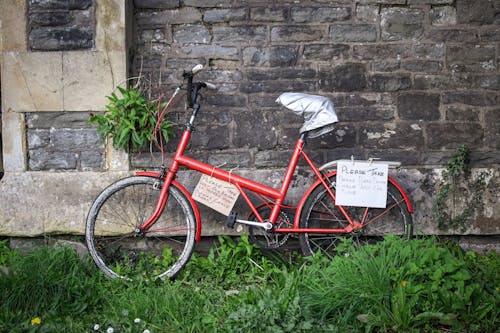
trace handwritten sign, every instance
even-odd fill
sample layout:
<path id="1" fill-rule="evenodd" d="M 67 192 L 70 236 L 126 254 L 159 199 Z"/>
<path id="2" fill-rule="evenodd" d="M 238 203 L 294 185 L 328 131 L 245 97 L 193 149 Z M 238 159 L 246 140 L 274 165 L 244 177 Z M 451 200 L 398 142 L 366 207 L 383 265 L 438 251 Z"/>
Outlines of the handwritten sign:
<path id="1" fill-rule="evenodd" d="M 336 196 L 336 205 L 349 206 L 382 208 L 386 208 L 388 171 L 388 164 L 380 163 L 375 163 L 356 161 L 339 161 L 337 165 Z"/>
<path id="2" fill-rule="evenodd" d="M 229 215 L 239 195 L 238 189 L 233 185 L 229 183 L 206 175 L 202 175 L 192 194 L 193 199 L 225 215 Z"/>

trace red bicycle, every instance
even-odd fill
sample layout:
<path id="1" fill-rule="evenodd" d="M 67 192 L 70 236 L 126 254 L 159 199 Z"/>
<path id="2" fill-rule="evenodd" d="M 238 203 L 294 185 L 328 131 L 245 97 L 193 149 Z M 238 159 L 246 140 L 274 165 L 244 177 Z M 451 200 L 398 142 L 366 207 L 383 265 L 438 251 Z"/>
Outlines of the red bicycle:
<path id="1" fill-rule="evenodd" d="M 296 93 L 283 93 L 278 100 L 283 105 L 304 117 L 305 121 L 297 140 L 280 188 L 273 188 L 200 161 L 185 155 L 187 145 L 190 140 L 200 108 L 200 90 L 216 87 L 206 82 L 194 82 L 194 77 L 203 67 L 199 65 L 184 73 L 185 85 L 178 86 L 187 88 L 187 105 L 192 112 L 170 164 L 159 172 L 138 172 L 133 176 L 119 180 L 102 191 L 94 201 L 88 214 L 86 226 L 86 242 L 90 253 L 97 266 L 110 277 L 130 278 L 137 274 L 161 278 L 174 278 L 188 261 L 202 233 L 202 221 L 197 203 L 190 192 L 175 178 L 181 167 L 196 171 L 235 187 L 252 213 L 245 219 L 240 219 L 234 211 L 229 214 L 227 224 L 230 228 L 237 224 L 248 225 L 250 239 L 263 248 L 279 248 L 293 235 L 298 236 L 303 255 L 311 255 L 317 251 L 330 251 L 340 237 L 348 235 L 379 237 L 389 233 L 409 238 L 412 234 L 412 217 L 413 209 L 409 198 L 402 187 L 394 178 L 387 176 L 385 205 L 379 208 L 336 205 L 337 176 L 336 161 L 317 167 L 304 150 L 307 138 L 321 135 L 332 130 L 332 125 L 338 121 L 331 101 L 325 97 Z M 315 178 L 298 203 L 291 205 L 284 202 L 300 158 L 304 160 Z M 249 196 L 250 192 L 262 200 L 256 205 Z M 396 162 L 385 162 L 389 167 L 400 165 Z"/>

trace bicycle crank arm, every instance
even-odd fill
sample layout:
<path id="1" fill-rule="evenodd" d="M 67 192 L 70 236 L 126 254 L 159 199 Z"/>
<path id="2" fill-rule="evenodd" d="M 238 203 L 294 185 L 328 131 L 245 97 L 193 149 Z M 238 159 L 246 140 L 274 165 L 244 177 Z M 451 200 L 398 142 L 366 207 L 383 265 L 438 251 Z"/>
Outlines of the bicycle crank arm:
<path id="1" fill-rule="evenodd" d="M 238 220 L 238 219 L 234 222 L 241 224 L 250 225 L 254 227 L 262 228 L 266 230 L 270 230 L 273 228 L 273 224 L 270 222 L 263 222 L 265 223 L 260 222 L 243 220 Z"/>

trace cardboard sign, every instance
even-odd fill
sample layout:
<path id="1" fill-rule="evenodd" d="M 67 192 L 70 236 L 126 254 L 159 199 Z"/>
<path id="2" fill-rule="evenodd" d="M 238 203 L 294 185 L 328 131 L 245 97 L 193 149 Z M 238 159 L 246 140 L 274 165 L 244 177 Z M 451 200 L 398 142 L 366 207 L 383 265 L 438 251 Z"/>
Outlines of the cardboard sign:
<path id="1" fill-rule="evenodd" d="M 193 199 L 213 209 L 222 214 L 228 216 L 232 209 L 240 193 L 236 187 L 229 183 L 206 175 L 202 175 L 192 194 Z"/>
<path id="2" fill-rule="evenodd" d="M 388 164 L 380 163 L 374 163 L 358 161 L 347 161 L 339 161 L 337 165 L 336 196 L 336 205 L 349 206 L 382 208 L 386 208 L 387 192 L 388 170 Z"/>

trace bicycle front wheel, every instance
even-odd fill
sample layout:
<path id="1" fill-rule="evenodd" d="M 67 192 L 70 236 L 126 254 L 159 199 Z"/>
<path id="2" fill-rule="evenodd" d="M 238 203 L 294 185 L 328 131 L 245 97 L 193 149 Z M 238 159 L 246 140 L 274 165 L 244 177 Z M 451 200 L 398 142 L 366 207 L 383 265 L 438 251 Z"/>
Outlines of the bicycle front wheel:
<path id="1" fill-rule="evenodd" d="M 379 239 L 388 234 L 398 235 L 409 239 L 412 235 L 412 217 L 408 210 L 403 194 L 389 181 L 387 191 L 387 199 L 386 208 L 351 207 L 343 206 L 350 218 L 363 226 L 359 229 L 350 233 L 303 233 L 298 236 L 303 254 L 307 256 L 313 254 L 317 251 L 331 253 L 335 251 L 335 246 L 341 238 L 355 236 L 367 241 Z M 300 228 L 307 229 L 343 229 L 349 225 L 348 220 L 335 203 L 323 185 L 319 184 L 311 193 L 305 202 L 300 221 Z M 328 178 L 327 183 L 335 194 L 336 174 Z"/>
<path id="2" fill-rule="evenodd" d="M 174 185 L 170 185 L 168 198 L 164 211 L 157 221 L 147 231 L 139 232 L 138 228 L 151 216 L 157 204 L 160 192 L 154 185 L 157 179 L 152 177 L 140 176 L 132 176 L 118 181 L 107 188 L 96 198 L 88 214 L 86 228 L 86 243 L 93 260 L 102 271 L 109 277 L 131 279 L 138 276 L 153 278 L 173 278 L 185 265 L 189 259 L 194 249 L 196 228 L 196 221 L 191 204 L 182 192 Z"/>

